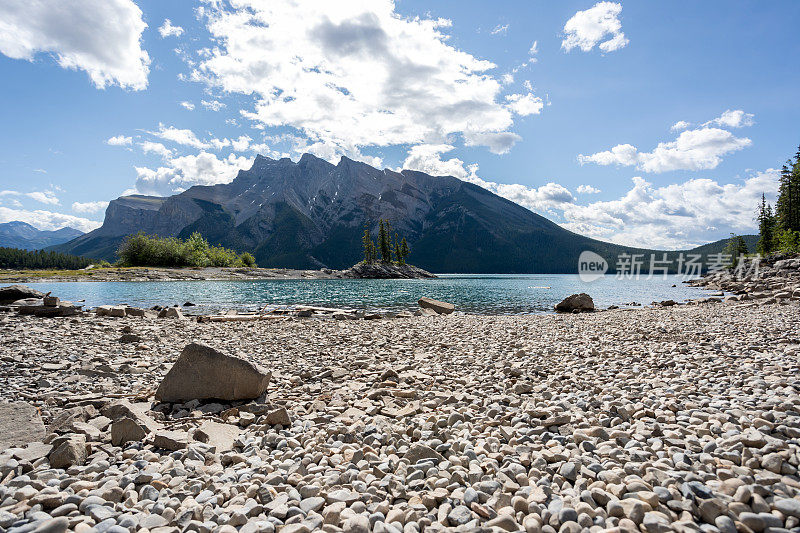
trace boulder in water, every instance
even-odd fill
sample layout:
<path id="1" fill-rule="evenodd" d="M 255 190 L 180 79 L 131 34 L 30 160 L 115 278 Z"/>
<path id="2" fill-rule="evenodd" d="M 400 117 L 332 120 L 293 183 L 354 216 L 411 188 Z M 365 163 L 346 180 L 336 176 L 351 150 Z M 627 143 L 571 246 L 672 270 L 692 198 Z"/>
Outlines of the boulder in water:
<path id="1" fill-rule="evenodd" d="M 156 400 L 167 402 L 179 402 L 197 399 L 215 399 L 228 401 L 256 399 L 264 393 L 272 375 L 258 366 L 243 359 L 225 354 L 209 346 L 198 343 L 191 343 L 184 348 L 178 359 L 160 384 L 155 395 Z"/>
<path id="2" fill-rule="evenodd" d="M 579 294 L 574 294 L 566 298 L 559 303 L 555 305 L 555 311 L 562 313 L 581 312 L 590 312 L 596 310 L 592 299 L 587 293 L 581 293 Z"/>

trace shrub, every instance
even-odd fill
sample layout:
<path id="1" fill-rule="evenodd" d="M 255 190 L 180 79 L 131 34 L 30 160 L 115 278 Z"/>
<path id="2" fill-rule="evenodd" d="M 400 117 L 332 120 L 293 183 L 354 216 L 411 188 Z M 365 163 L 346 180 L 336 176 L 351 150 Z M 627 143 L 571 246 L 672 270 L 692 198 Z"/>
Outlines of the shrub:
<path id="1" fill-rule="evenodd" d="M 780 231 L 776 234 L 777 242 L 777 247 L 780 251 L 792 253 L 800 253 L 800 231 L 794 231 L 787 229 Z"/>
<path id="2" fill-rule="evenodd" d="M 117 252 L 121 264 L 127 266 L 194 267 L 202 267 L 213 266 L 220 267 L 255 266 L 255 259 L 251 254 L 247 253 L 240 255 L 234 251 L 220 246 L 210 246 L 206 239 L 198 232 L 194 232 L 189 238 L 184 241 L 175 237 L 165 238 L 145 235 L 141 232 L 127 237 L 120 246 Z"/>

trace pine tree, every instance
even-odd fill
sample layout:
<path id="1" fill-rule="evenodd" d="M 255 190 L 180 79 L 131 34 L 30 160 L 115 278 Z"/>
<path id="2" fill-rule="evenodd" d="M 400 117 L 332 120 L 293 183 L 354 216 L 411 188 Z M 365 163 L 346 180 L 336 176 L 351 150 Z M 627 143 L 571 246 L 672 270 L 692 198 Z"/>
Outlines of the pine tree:
<path id="1" fill-rule="evenodd" d="M 365 223 L 364 233 L 362 239 L 363 246 L 364 250 L 364 260 L 366 264 L 373 264 L 376 258 L 375 255 L 375 246 L 370 233 L 368 224 Z"/>
<path id="2" fill-rule="evenodd" d="M 391 248 L 388 230 L 388 221 L 384 222 L 381 218 L 379 225 L 379 245 L 382 263 L 387 263 L 391 262 Z"/>
<path id="3" fill-rule="evenodd" d="M 410 254 L 410 250 L 405 237 L 401 240 L 400 249 L 399 260 L 401 265 L 406 265 L 406 257 Z"/>
<path id="4" fill-rule="evenodd" d="M 759 254 L 766 255 L 773 251 L 775 243 L 775 235 L 774 228 L 775 222 L 771 205 L 766 202 L 765 196 L 762 192 L 762 201 L 759 207 L 759 211 L 757 217 L 760 237 L 757 246 L 757 251 Z"/>
<path id="5" fill-rule="evenodd" d="M 798 231 L 800 229 L 797 225 L 798 213 L 798 200 L 797 196 L 798 182 L 798 178 L 797 165 L 788 160 L 782 167 L 779 182 L 779 195 L 777 200 L 775 213 L 777 218 L 777 225 L 781 231 Z"/>
<path id="6" fill-rule="evenodd" d="M 395 232 L 394 236 L 393 249 L 395 261 L 398 264 L 402 264 L 400 240 L 397 233 Z"/>
<path id="7" fill-rule="evenodd" d="M 749 254 L 744 238 L 731 232 L 731 236 L 727 244 L 723 253 L 730 256 L 731 260 L 730 267 L 736 267 L 741 256 Z"/>

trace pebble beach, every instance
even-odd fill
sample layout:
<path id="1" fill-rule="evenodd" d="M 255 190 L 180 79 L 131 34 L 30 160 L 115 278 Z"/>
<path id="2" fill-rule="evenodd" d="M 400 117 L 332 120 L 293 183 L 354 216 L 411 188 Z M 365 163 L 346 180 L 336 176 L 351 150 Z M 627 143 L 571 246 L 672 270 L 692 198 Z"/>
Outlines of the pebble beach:
<path id="1" fill-rule="evenodd" d="M 476 316 L 456 314 L 370 320 L 339 320 L 287 317 L 249 322 L 215 322 L 90 314 L 50 319 L 9 314 L 0 317 L 0 403 L 0 483 L 0 529 L 4 531 L 303 532 L 525 531 L 534 533 L 620 531 L 734 533 L 800 531 L 800 335 L 800 307 L 797 300 L 774 298 L 574 314 L 534 316 Z M 182 403 L 162 403 L 153 396 L 186 346 L 196 342 L 253 363 L 272 375 L 263 395 L 246 401 L 194 400 Z"/>

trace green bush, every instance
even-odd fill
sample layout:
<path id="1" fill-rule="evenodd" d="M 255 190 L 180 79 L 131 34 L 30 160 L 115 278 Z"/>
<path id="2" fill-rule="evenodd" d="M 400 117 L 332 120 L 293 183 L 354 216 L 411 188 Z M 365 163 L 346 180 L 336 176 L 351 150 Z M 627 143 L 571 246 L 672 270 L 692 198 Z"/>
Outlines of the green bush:
<path id="1" fill-rule="evenodd" d="M 146 235 L 141 232 L 127 237 L 116 252 L 121 264 L 125 266 L 193 267 L 226 267 L 255 266 L 255 259 L 250 253 L 239 254 L 234 251 L 220 246 L 210 246 L 206 239 L 198 232 L 194 232 L 186 241 L 173 237 L 167 238 Z"/>
<path id="2" fill-rule="evenodd" d="M 784 252 L 795 253 L 800 253 L 800 231 L 794 231 L 787 229 L 778 232 L 776 236 L 777 240 L 777 249 Z"/>

